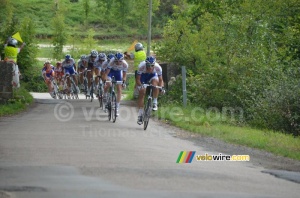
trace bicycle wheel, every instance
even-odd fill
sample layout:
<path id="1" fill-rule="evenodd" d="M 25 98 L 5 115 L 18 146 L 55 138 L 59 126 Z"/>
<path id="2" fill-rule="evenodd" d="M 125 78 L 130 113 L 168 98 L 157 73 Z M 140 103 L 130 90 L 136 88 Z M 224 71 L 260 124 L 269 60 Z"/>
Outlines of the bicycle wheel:
<path id="1" fill-rule="evenodd" d="M 73 99 L 78 99 L 78 93 L 75 82 L 72 80 L 71 82 L 72 96 Z"/>
<path id="2" fill-rule="evenodd" d="M 83 82 L 84 88 L 84 94 L 86 95 L 87 94 L 88 84 L 87 80 L 88 79 L 84 78 L 84 84 Z"/>
<path id="3" fill-rule="evenodd" d="M 107 103 L 108 117 L 109 122 L 110 121 L 112 117 L 112 108 L 111 99 L 109 98 L 107 99 Z"/>
<path id="4" fill-rule="evenodd" d="M 112 94 L 111 103 L 112 109 L 111 107 L 112 111 L 112 121 L 115 122 L 116 121 L 117 113 L 117 107 L 116 102 L 117 104 L 116 97 L 116 96 L 114 92 Z"/>
<path id="5" fill-rule="evenodd" d="M 144 109 L 144 114 L 143 118 L 144 126 L 144 130 L 146 130 L 148 125 L 151 114 L 151 108 L 152 100 L 153 99 L 149 98 L 146 105 Z"/>
<path id="6" fill-rule="evenodd" d="M 55 82 L 53 82 L 54 94 L 54 99 L 57 99 L 58 97 L 58 88 Z"/>
<path id="7" fill-rule="evenodd" d="M 101 108 L 103 109 L 103 91 L 102 84 L 99 85 L 98 94 L 98 99 L 100 107 Z"/>
<path id="8" fill-rule="evenodd" d="M 94 82 L 91 83 L 91 88 L 90 92 L 91 102 L 92 102 L 94 98 L 93 94 L 94 90 Z"/>

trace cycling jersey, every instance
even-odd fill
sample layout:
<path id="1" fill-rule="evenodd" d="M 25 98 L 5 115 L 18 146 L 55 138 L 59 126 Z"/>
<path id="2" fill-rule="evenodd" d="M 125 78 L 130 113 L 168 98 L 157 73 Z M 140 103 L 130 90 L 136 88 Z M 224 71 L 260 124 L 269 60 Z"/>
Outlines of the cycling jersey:
<path id="1" fill-rule="evenodd" d="M 138 68 L 137 74 L 140 75 L 144 73 L 157 73 L 158 76 L 161 76 L 162 74 L 162 70 L 161 66 L 157 63 L 155 63 L 155 65 L 151 68 L 150 72 L 149 69 L 147 72 L 146 63 L 144 60 L 143 62 L 141 62 Z"/>
<path id="2" fill-rule="evenodd" d="M 64 69 L 69 68 L 75 67 L 75 62 L 73 58 L 70 58 L 70 60 L 68 63 L 65 59 L 62 63 L 62 66 Z"/>
<path id="3" fill-rule="evenodd" d="M 109 63 L 107 68 L 110 69 L 114 70 L 119 71 L 127 72 L 128 67 L 128 63 L 124 60 L 121 60 L 121 64 L 119 64 L 119 65 L 115 63 L 115 58 L 112 58 Z"/>
<path id="4" fill-rule="evenodd" d="M 86 66 L 82 60 L 79 60 L 78 63 L 78 68 L 83 69 L 86 67 Z"/>
<path id="5" fill-rule="evenodd" d="M 54 71 L 53 69 L 49 70 L 45 70 L 46 77 L 51 78 L 49 77 L 54 77 L 55 72 Z"/>
<path id="6" fill-rule="evenodd" d="M 60 68 L 56 67 L 55 66 L 54 71 L 57 77 L 62 77 L 64 75 L 64 71 L 62 67 L 58 67 Z"/>
<path id="7" fill-rule="evenodd" d="M 89 70 L 95 67 L 95 66 L 97 62 L 98 58 L 95 58 L 94 61 L 91 57 L 91 55 L 87 56 L 86 60 L 88 64 L 88 68 Z"/>

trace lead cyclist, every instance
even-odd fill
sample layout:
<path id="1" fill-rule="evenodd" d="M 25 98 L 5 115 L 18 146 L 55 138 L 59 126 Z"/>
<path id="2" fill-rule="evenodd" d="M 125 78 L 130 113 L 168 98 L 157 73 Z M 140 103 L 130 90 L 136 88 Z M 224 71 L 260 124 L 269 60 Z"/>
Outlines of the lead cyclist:
<path id="1" fill-rule="evenodd" d="M 156 62 L 156 58 L 153 56 L 148 56 L 145 61 L 144 61 L 140 63 L 137 71 L 136 82 L 137 87 L 139 91 L 138 102 L 138 119 L 137 124 L 141 125 L 143 121 L 144 105 L 144 99 L 146 91 L 146 88 L 142 85 L 144 84 L 148 84 L 149 82 L 154 86 L 158 86 L 163 87 L 164 84 L 162 76 L 162 70 L 161 66 L 157 63 Z M 155 111 L 159 108 L 157 106 L 158 102 L 157 100 L 159 92 L 159 89 L 155 88 L 154 87 L 153 94 L 153 106 L 152 110 Z"/>

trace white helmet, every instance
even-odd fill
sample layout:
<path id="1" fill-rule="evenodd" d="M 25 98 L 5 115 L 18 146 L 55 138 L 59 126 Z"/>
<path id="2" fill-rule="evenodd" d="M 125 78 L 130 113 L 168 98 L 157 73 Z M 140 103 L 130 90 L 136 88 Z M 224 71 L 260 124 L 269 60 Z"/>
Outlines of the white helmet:
<path id="1" fill-rule="evenodd" d="M 135 46 L 135 50 L 136 52 L 139 51 L 143 50 L 143 45 L 140 43 L 136 43 Z"/>
<path id="2" fill-rule="evenodd" d="M 17 43 L 18 43 L 16 39 L 12 38 L 9 38 L 8 43 L 8 45 L 16 47 Z"/>

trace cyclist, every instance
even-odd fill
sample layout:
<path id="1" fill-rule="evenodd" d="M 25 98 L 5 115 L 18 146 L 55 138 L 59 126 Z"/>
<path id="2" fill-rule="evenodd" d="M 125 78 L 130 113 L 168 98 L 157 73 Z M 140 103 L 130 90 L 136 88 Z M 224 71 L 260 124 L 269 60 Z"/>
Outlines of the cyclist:
<path id="1" fill-rule="evenodd" d="M 56 67 L 54 69 L 55 75 L 55 79 L 56 79 L 58 86 L 59 84 L 59 89 L 62 90 L 63 86 L 63 80 L 62 80 L 64 75 L 64 71 L 62 67 L 62 63 L 61 61 L 57 61 L 56 63 Z"/>
<path id="2" fill-rule="evenodd" d="M 95 81 L 95 90 L 98 91 L 98 88 L 99 78 L 101 78 L 101 74 L 102 68 L 107 59 L 106 54 L 104 53 L 99 53 L 98 56 L 97 62 L 95 64 L 95 76 L 96 74 Z"/>
<path id="3" fill-rule="evenodd" d="M 50 62 L 51 61 L 46 61 L 44 65 L 45 65 L 44 68 L 45 68 L 43 72 L 43 74 L 44 80 L 48 88 L 48 91 L 52 98 L 54 98 L 55 97 L 54 92 L 54 88 L 51 82 L 52 78 L 56 77 L 55 76 L 54 68 L 53 67 Z"/>
<path id="4" fill-rule="evenodd" d="M 54 70 L 54 66 L 49 62 L 51 61 L 45 61 L 43 67 L 41 71 L 42 75 L 43 79 L 44 78 L 44 74 L 46 70 L 47 66 L 47 64 L 50 64 L 52 69 Z"/>
<path id="5" fill-rule="evenodd" d="M 118 117 L 119 113 L 119 109 L 122 91 L 122 87 L 125 87 L 126 75 L 127 70 L 128 68 L 128 64 L 124 59 L 124 54 L 123 54 L 119 52 L 114 55 L 114 56 L 110 61 L 106 70 L 105 73 L 105 79 L 109 80 L 110 79 L 114 76 L 116 81 L 122 81 L 123 79 L 123 83 L 121 84 L 117 84 L 117 101 L 116 106 L 117 112 L 116 114 Z M 106 93 L 110 85 L 107 85 L 104 92 Z M 106 77 L 108 75 L 109 78 Z"/>
<path id="6" fill-rule="evenodd" d="M 98 53 L 96 50 L 92 50 L 90 53 L 90 55 L 88 55 L 86 59 L 87 61 L 87 69 L 92 71 L 87 73 L 88 83 L 88 87 L 87 94 L 85 95 L 90 96 L 91 83 L 92 83 L 91 79 L 93 78 L 94 70 L 95 66 L 97 61 Z"/>
<path id="7" fill-rule="evenodd" d="M 77 72 L 76 71 L 76 65 L 75 60 L 71 57 L 72 56 L 68 54 L 65 56 L 65 60 L 62 62 L 62 66 L 64 69 L 65 77 L 69 76 L 72 77 L 76 85 L 77 93 L 79 93 L 80 92 L 78 86 L 78 84 L 76 76 Z M 68 79 L 67 85 L 68 83 L 69 90 L 71 86 L 70 82 L 70 80 L 68 77 L 67 81 Z"/>
<path id="8" fill-rule="evenodd" d="M 162 70 L 161 66 L 157 63 L 156 62 L 156 58 L 153 56 L 148 56 L 145 61 L 141 62 L 138 69 L 136 79 L 136 84 L 139 90 L 138 105 L 139 112 L 138 113 L 138 120 L 137 122 L 140 126 L 142 123 L 142 116 L 144 112 L 144 99 L 146 90 L 143 86 L 142 84 L 148 84 L 149 82 L 154 86 L 159 86 L 163 87 L 164 83 L 162 77 Z M 157 100 L 159 92 L 159 89 L 155 88 L 154 87 L 153 94 L 153 106 L 152 110 L 155 111 L 158 109 L 157 104 Z"/>
<path id="9" fill-rule="evenodd" d="M 78 62 L 78 68 L 79 78 L 79 82 L 81 86 L 82 91 L 84 89 L 83 80 L 84 75 L 84 71 L 87 66 L 87 57 L 86 55 L 82 55 L 80 58 L 80 60 Z"/>
<path id="10" fill-rule="evenodd" d="M 102 78 L 103 82 L 106 80 L 105 77 L 106 79 L 105 74 L 106 70 L 110 61 L 114 56 L 114 54 L 110 53 L 107 56 L 107 58 L 105 62 L 103 63 L 101 73 Z M 106 106 L 106 102 L 107 90 L 108 89 L 106 84 L 104 84 L 104 93 L 103 102 L 104 104 L 102 105 Z M 106 112 L 106 109 L 105 110 Z"/>
<path id="11" fill-rule="evenodd" d="M 114 57 L 114 54 L 111 53 L 107 55 L 106 60 L 102 65 L 101 76 L 102 76 L 102 80 L 106 80 L 104 79 L 105 73 L 105 72 L 111 59 Z"/>
<path id="12" fill-rule="evenodd" d="M 136 43 L 135 46 L 135 52 L 130 54 L 129 54 L 126 52 L 124 53 L 127 58 L 134 59 L 134 63 L 135 77 L 136 79 L 137 71 L 138 67 L 140 63 L 146 59 L 146 54 L 144 50 L 143 50 L 144 48 L 142 44 L 140 43 Z M 134 97 L 137 98 L 139 94 L 136 84 L 135 83 L 134 90 Z"/>

